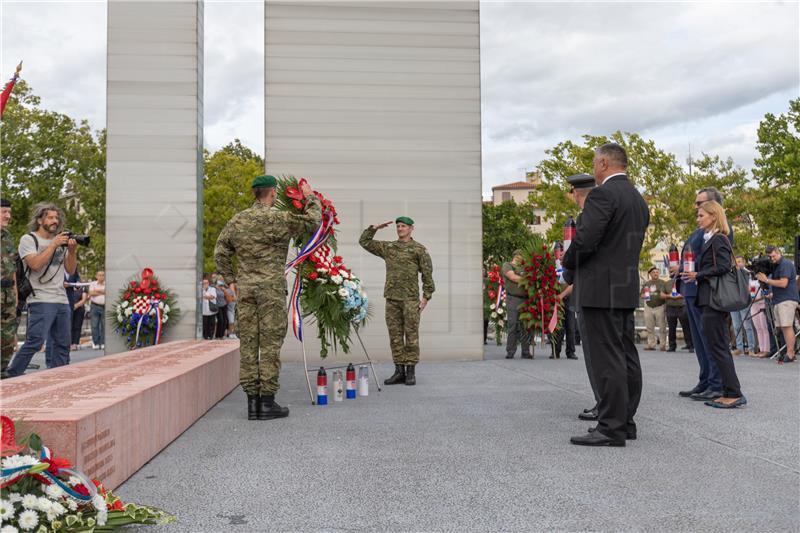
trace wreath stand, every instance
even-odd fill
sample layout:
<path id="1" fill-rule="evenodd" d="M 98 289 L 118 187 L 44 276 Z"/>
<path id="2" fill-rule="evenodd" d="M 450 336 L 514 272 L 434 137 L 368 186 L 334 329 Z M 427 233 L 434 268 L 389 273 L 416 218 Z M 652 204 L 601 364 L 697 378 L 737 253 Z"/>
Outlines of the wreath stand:
<path id="1" fill-rule="evenodd" d="M 356 336 L 366 357 L 366 361 L 354 362 L 342 365 L 326 366 L 326 372 L 329 370 L 345 369 L 352 363 L 354 367 L 359 366 L 369 366 L 376 384 L 378 392 L 381 392 L 380 382 L 373 363 L 361 338 L 358 328 L 355 328 Z M 316 400 L 313 392 L 310 378 L 310 374 L 317 373 L 319 369 L 315 367 L 310 369 L 307 362 L 307 353 L 304 340 L 301 341 L 305 374 L 310 400 L 312 405 L 316 405 Z"/>

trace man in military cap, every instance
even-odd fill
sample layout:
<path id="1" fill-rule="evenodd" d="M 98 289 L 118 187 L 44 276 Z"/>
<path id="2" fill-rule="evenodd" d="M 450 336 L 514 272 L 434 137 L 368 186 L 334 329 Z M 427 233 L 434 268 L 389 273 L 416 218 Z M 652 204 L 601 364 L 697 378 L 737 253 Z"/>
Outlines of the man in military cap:
<path id="1" fill-rule="evenodd" d="M 0 240 L 2 249 L 1 262 L 1 285 L 0 292 L 2 298 L 0 310 L 0 354 L 1 360 L 0 377 L 5 378 L 7 368 L 16 349 L 17 340 L 16 336 L 17 328 L 17 321 L 16 312 L 17 302 L 16 269 L 17 251 L 8 228 L 12 217 L 11 203 L 3 197 L 0 201 L 0 219 L 1 227 Z"/>
<path id="2" fill-rule="evenodd" d="M 394 374 L 383 383 L 387 385 L 403 383 L 407 385 L 415 385 L 415 366 L 419 360 L 419 328 L 420 314 L 425 308 L 435 289 L 432 272 L 432 261 L 425 247 L 412 239 L 414 221 L 408 217 L 400 216 L 395 221 L 398 239 L 394 241 L 375 241 L 374 237 L 377 231 L 390 225 L 391 221 L 378 225 L 373 225 L 364 230 L 359 241 L 360 245 L 369 252 L 384 259 L 386 264 L 386 279 L 384 293 L 386 304 L 385 316 L 390 339 L 390 345 L 395 368 Z M 421 300 L 419 294 L 419 277 L 420 273 L 422 277 L 423 292 Z"/>
<path id="3" fill-rule="evenodd" d="M 582 211 L 587 197 L 596 185 L 595 178 L 589 174 L 578 174 L 567 177 L 567 180 L 571 187 L 571 192 L 573 199 Z M 574 287 L 575 276 L 573 271 L 564 268 L 564 278 L 569 285 L 561 294 L 562 299 L 568 299 L 568 304 L 577 314 L 577 325 L 582 335 L 586 332 L 586 328 Z M 589 380 L 595 399 L 595 405 L 591 408 L 583 410 L 579 415 L 580 420 L 597 421 L 597 404 L 600 400 L 592 371 L 591 358 L 589 351 L 589 343 L 582 343 L 585 364 Z M 576 222 L 580 220 L 582 214 L 578 214 Z"/>
<path id="4" fill-rule="evenodd" d="M 286 286 L 284 271 L 290 240 L 315 229 L 321 223 L 321 205 L 308 184 L 303 182 L 301 191 L 305 197 L 305 206 L 302 215 L 279 211 L 273 207 L 278 193 L 276 177 L 265 175 L 254 178 L 251 187 L 256 200 L 251 207 L 233 216 L 223 229 L 217 240 L 214 255 L 218 271 L 239 296 L 237 307 L 241 356 L 240 383 L 248 398 L 248 420 L 266 420 L 288 416 L 290 410 L 275 403 L 275 395 L 279 388 L 280 353 L 287 327 Z M 237 269 L 233 267 L 233 257 L 237 259 Z"/>

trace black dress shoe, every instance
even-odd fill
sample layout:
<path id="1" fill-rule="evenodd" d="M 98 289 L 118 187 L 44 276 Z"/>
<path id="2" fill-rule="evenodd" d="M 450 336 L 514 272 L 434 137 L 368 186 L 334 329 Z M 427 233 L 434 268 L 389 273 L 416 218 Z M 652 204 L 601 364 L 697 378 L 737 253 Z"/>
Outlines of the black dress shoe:
<path id="1" fill-rule="evenodd" d="M 696 386 L 691 390 L 679 391 L 679 396 L 684 397 L 689 397 L 695 394 L 697 394 L 704 391 L 706 389 L 702 389 Z"/>
<path id="2" fill-rule="evenodd" d="M 637 431 L 635 427 L 631 428 L 628 428 L 626 434 L 626 440 L 637 440 Z M 596 427 L 593 427 L 588 429 L 588 433 L 592 433 L 598 430 Z"/>
<path id="3" fill-rule="evenodd" d="M 598 408 L 597 404 L 591 408 L 582 410 L 585 413 L 596 412 Z"/>
<path id="4" fill-rule="evenodd" d="M 533 359 L 533 355 L 529 354 L 522 354 L 521 357 L 523 359 Z"/>
<path id="5" fill-rule="evenodd" d="M 666 350 L 668 352 L 676 352 L 676 348 L 672 347 Z"/>
<path id="6" fill-rule="evenodd" d="M 707 389 L 707 390 L 700 393 L 697 393 L 690 396 L 691 399 L 697 401 L 711 401 L 716 399 L 722 397 L 722 393 L 718 391 L 712 391 L 711 389 Z"/>
<path id="7" fill-rule="evenodd" d="M 512 354 L 510 355 L 506 355 L 505 358 L 508 359 L 513 359 L 514 357 L 514 355 Z"/>
<path id="8" fill-rule="evenodd" d="M 569 359 L 577 360 L 578 358 L 576 354 L 567 354 L 566 358 Z"/>
<path id="9" fill-rule="evenodd" d="M 593 431 L 584 435 L 572 437 L 570 439 L 571 444 L 585 446 L 601 446 L 624 447 L 626 444 L 624 440 L 620 441 L 609 438 L 598 431 Z"/>
<path id="10" fill-rule="evenodd" d="M 579 414 L 578 417 L 580 420 L 589 421 L 596 421 L 598 418 L 598 412 L 595 410 L 593 410 L 589 412 L 584 412 Z"/>
<path id="11" fill-rule="evenodd" d="M 683 350 L 689 350 L 691 351 L 692 349 L 693 348 L 687 345 L 685 345 L 680 348 Z"/>

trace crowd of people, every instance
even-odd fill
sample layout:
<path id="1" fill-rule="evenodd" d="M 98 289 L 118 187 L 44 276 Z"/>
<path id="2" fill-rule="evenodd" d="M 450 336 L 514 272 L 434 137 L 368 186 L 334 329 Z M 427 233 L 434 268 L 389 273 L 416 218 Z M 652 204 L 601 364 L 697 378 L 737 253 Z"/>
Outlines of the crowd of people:
<path id="1" fill-rule="evenodd" d="M 2 199 L 0 203 L 2 226 L 2 378 L 22 375 L 28 367 L 34 354 L 44 349 L 47 369 L 69 364 L 71 351 L 79 348 L 85 318 L 88 306 L 92 332 L 92 348 L 104 349 L 105 280 L 103 271 L 97 272 L 92 282 L 83 282 L 78 272 L 77 253 L 78 242 L 69 232 L 63 231 L 64 212 L 53 203 L 40 203 L 34 206 L 27 230 L 16 245 L 8 230 L 12 215 L 12 206 L 8 200 Z M 18 320 L 26 310 L 26 340 L 17 350 Z"/>

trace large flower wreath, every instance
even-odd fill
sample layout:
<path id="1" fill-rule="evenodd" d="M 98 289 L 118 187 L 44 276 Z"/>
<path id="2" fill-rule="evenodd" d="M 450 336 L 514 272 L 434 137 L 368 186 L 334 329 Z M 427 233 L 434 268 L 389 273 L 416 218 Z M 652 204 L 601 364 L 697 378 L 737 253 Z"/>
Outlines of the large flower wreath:
<path id="1" fill-rule="evenodd" d="M 542 238 L 538 236 L 524 251 L 524 258 L 522 263 L 524 274 L 520 283 L 521 287 L 527 290 L 528 298 L 520 309 L 519 318 L 528 330 L 534 335 L 540 333 L 542 339 L 559 329 L 564 316 L 564 312 L 557 297 L 560 291 L 558 284 L 556 258 Z"/>
<path id="2" fill-rule="evenodd" d="M 342 257 L 336 254 L 337 247 L 334 226 L 340 223 L 333 203 L 316 190 L 314 193 L 322 204 L 322 223 L 319 228 L 297 238 L 298 255 L 287 264 L 286 271 L 295 270 L 296 276 L 290 299 L 290 320 L 295 336 L 302 341 L 302 319 L 311 315 L 316 323 L 321 346 L 320 355 L 325 358 L 332 347 L 334 351 L 340 348 L 345 354 L 350 351 L 351 332 L 364 325 L 369 316 L 369 300 L 360 280 L 345 263 Z M 300 191 L 300 181 L 290 176 L 283 176 L 278 179 L 278 193 L 275 205 L 277 209 L 292 213 L 303 213 L 307 202 Z"/>
<path id="3" fill-rule="evenodd" d="M 176 298 L 170 290 L 162 287 L 158 279 L 150 268 L 145 268 L 139 275 L 129 281 L 127 285 L 121 290 L 111 312 L 111 318 L 116 325 L 115 331 L 124 338 L 128 349 L 132 350 L 141 347 L 160 344 L 163 333 L 168 328 L 176 321 L 180 313 L 176 306 Z"/>
<path id="4" fill-rule="evenodd" d="M 43 444 L 39 436 L 32 434 L 16 443 L 15 425 L 8 417 L 2 416 L 2 448 L 0 452 L 2 468 L 0 475 L 0 521 L 3 525 L 2 531 L 25 531 L 38 533 L 59 532 L 109 532 L 130 524 L 156 525 L 175 521 L 173 517 L 155 508 L 129 503 L 125 504 L 98 480 L 89 478 L 73 468 L 67 459 L 57 457 Z"/>
<path id="5" fill-rule="evenodd" d="M 506 329 L 507 314 L 506 295 L 503 278 L 499 265 L 495 265 L 488 268 L 484 284 L 484 312 L 495 331 L 495 337 L 497 345 L 502 344 L 502 336 Z"/>

